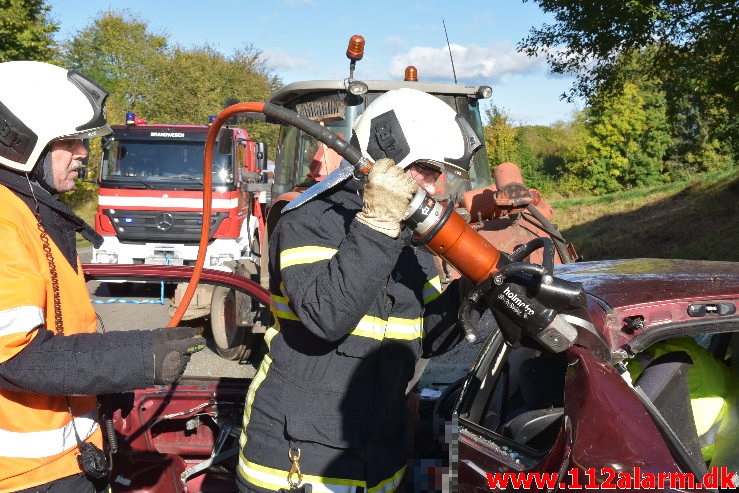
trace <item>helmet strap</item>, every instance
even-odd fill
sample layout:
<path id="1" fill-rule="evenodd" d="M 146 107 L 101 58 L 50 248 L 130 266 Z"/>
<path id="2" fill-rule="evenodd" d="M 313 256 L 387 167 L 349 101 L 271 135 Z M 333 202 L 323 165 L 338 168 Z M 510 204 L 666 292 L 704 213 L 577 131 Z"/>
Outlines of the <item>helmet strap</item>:
<path id="1" fill-rule="evenodd" d="M 52 158 L 52 153 L 50 149 L 43 154 L 43 156 L 32 170 L 31 173 L 33 177 L 33 181 L 36 182 L 53 195 L 57 195 L 59 193 L 55 186 Z"/>
<path id="2" fill-rule="evenodd" d="M 28 183 L 32 198 L 33 198 L 35 206 L 34 214 L 38 217 L 39 223 L 41 222 L 40 217 L 40 207 L 39 202 L 36 196 L 32 182 L 29 173 L 24 173 Z"/>

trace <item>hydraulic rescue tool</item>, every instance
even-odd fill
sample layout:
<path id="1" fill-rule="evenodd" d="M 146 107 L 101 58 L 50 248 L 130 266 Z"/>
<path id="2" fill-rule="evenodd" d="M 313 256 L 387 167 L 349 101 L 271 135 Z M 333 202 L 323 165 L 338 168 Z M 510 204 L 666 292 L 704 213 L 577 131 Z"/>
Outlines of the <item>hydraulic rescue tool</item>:
<path id="1" fill-rule="evenodd" d="M 586 301 L 582 285 L 557 278 L 553 275 L 554 247 L 550 238 L 537 238 L 519 247 L 510 254 L 503 253 L 467 224 L 466 220 L 454 210 L 453 204 L 436 200 L 420 189 L 411 201 L 403 223 L 413 232 L 414 242 L 427 248 L 445 260 L 475 284 L 460 307 L 460 321 L 466 333 L 467 341 L 474 342 L 477 338 L 478 305 L 492 310 L 503 334 L 509 343 L 516 346 L 526 341 L 533 342 L 551 352 L 561 352 L 573 344 L 577 336 L 577 328 L 558 313 L 564 309 L 581 307 Z M 244 102 L 236 104 L 223 110 L 212 123 L 206 140 L 205 167 L 212 161 L 213 149 L 220 127 L 235 114 L 246 113 L 255 118 L 295 126 L 330 147 L 347 161 L 325 178 L 305 191 L 284 208 L 283 212 L 299 207 L 321 193 L 353 177 L 362 181 L 374 164 L 342 138 L 319 124 L 283 107 L 269 103 Z M 470 150 L 463 158 L 468 160 L 482 145 L 473 130 L 460 121 L 460 125 L 471 143 Z M 544 261 L 542 265 L 524 262 L 525 258 L 537 249 L 544 249 Z M 207 238 L 207 233 L 202 233 L 200 239 Z M 197 284 L 197 279 L 192 279 L 191 286 Z"/>

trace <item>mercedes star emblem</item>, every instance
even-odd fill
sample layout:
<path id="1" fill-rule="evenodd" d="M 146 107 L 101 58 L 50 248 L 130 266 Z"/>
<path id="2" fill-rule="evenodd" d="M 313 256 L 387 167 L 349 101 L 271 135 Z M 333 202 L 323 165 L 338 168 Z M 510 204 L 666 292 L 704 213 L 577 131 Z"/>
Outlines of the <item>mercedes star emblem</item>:
<path id="1" fill-rule="evenodd" d="M 157 228 L 162 231 L 168 231 L 173 227 L 174 223 L 174 219 L 172 214 L 164 212 L 165 213 L 160 213 L 157 217 L 156 222 Z"/>

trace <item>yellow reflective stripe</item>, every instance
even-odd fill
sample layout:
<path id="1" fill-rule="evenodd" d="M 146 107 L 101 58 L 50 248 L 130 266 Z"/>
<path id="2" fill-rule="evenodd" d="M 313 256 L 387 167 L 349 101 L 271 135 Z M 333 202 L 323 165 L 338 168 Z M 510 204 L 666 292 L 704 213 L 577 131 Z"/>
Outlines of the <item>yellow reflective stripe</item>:
<path id="1" fill-rule="evenodd" d="M 271 468 L 249 462 L 240 452 L 238 466 L 239 472 L 246 480 L 255 485 L 268 490 L 275 490 L 288 487 L 287 477 L 289 471 Z M 303 477 L 303 483 L 311 483 L 313 493 L 355 493 L 358 488 L 362 488 L 366 491 L 366 482 L 357 480 L 350 480 L 334 478 L 329 478 L 304 474 Z"/>
<path id="2" fill-rule="evenodd" d="M 384 339 L 385 329 L 387 322 L 380 318 L 365 315 L 358 324 L 349 334 L 352 335 L 380 340 Z"/>
<path id="3" fill-rule="evenodd" d="M 242 421 L 242 432 L 239 441 L 240 447 L 243 449 L 247 441 L 246 428 L 250 420 L 250 416 L 255 394 L 258 388 L 265 379 L 272 363 L 272 357 L 268 352 L 263 358 L 258 371 L 254 377 L 251 384 L 248 389 L 245 401 L 244 415 Z"/>
<path id="4" fill-rule="evenodd" d="M 280 263 L 281 269 L 296 265 L 314 263 L 319 261 L 328 260 L 334 256 L 338 250 L 334 248 L 315 246 L 306 246 L 283 250 L 280 254 Z"/>
<path id="5" fill-rule="evenodd" d="M 90 437 L 98 428 L 97 419 L 97 410 L 93 410 L 81 416 L 75 417 L 67 424 L 57 429 L 41 431 L 25 432 L 14 432 L 0 429 L 0 457 L 26 459 L 35 459 L 57 455 L 77 446 L 77 441 L 75 435 L 75 429 L 83 441 Z"/>
<path id="6" fill-rule="evenodd" d="M 389 317 L 387 328 L 386 337 L 391 339 L 410 340 L 417 339 L 422 337 L 422 318 L 410 319 L 399 318 L 393 317 Z"/>
<path id="7" fill-rule="evenodd" d="M 279 333 L 280 329 L 279 321 L 275 319 L 275 324 L 267 329 L 264 336 L 264 341 L 268 349 L 271 350 L 271 342 L 274 337 Z"/>
<path id="8" fill-rule="evenodd" d="M 400 470 L 395 473 L 392 477 L 385 480 L 376 486 L 372 487 L 368 489 L 368 493 L 387 493 L 396 491 L 401 482 L 406 470 L 406 466 L 403 466 Z"/>
<path id="9" fill-rule="evenodd" d="M 26 334 L 36 327 L 44 324 L 44 314 L 41 308 L 36 306 L 22 306 L 0 311 L 0 337 L 8 335 L 21 333 Z"/>
<path id="10" fill-rule="evenodd" d="M 422 290 L 423 302 L 425 304 L 427 304 L 439 297 L 442 291 L 440 277 L 436 276 L 425 283 Z"/>
<path id="11" fill-rule="evenodd" d="M 356 328 L 348 334 L 356 336 L 370 338 L 377 340 L 387 339 L 412 340 L 422 337 L 422 318 L 410 319 L 391 317 L 386 321 L 380 318 L 366 315 L 360 321 Z"/>
<path id="12" fill-rule="evenodd" d="M 701 398 L 691 398 L 691 405 L 698 435 L 702 435 L 708 431 L 719 417 L 725 400 L 721 397 L 701 397 Z"/>
<path id="13" fill-rule="evenodd" d="M 271 305 L 270 309 L 276 318 L 277 317 L 292 320 L 299 320 L 298 316 L 294 313 L 289 305 L 289 298 L 285 296 L 281 296 L 273 294 L 271 294 Z"/>

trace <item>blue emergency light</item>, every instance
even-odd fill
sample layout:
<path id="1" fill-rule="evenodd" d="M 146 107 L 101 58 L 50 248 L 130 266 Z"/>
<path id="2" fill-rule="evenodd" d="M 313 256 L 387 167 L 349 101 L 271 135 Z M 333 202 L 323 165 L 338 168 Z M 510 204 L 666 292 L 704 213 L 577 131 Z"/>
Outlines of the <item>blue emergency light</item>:
<path id="1" fill-rule="evenodd" d="M 215 121 L 216 117 L 216 115 L 210 115 L 209 118 L 208 122 L 209 126 Z"/>
<path id="2" fill-rule="evenodd" d="M 134 112 L 127 112 L 126 115 L 126 123 L 127 125 L 131 125 L 135 124 L 135 118 L 136 116 Z"/>
<path id="3" fill-rule="evenodd" d="M 124 223 L 129 224 L 134 222 L 134 221 L 133 217 L 132 217 L 126 216 L 128 217 L 124 217 Z"/>

